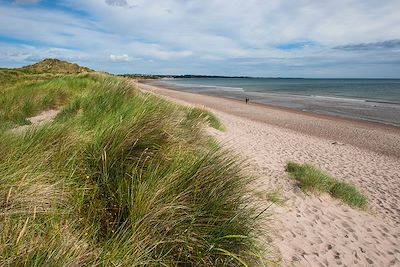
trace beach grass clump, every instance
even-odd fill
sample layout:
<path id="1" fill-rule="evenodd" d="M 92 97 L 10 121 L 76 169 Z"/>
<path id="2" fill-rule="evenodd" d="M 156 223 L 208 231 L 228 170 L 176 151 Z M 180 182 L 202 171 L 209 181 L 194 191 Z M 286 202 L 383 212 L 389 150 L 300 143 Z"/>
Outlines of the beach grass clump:
<path id="1" fill-rule="evenodd" d="M 226 130 L 224 126 L 218 118 L 211 112 L 204 108 L 194 107 L 192 107 L 188 109 L 187 114 L 187 118 L 190 119 L 200 118 L 205 120 L 211 127 L 221 131 L 225 131 Z"/>
<path id="2" fill-rule="evenodd" d="M 300 164 L 292 162 L 289 162 L 286 167 L 286 171 L 288 171 L 292 176 L 294 178 L 300 182 L 303 190 L 310 191 L 316 191 L 329 193 L 333 197 L 341 200 L 351 206 L 363 209 L 367 207 L 368 202 L 367 197 L 357 190 L 357 189 L 354 185 L 344 182 L 338 180 L 311 165 L 307 164 Z"/>
<path id="3" fill-rule="evenodd" d="M 254 207 L 247 184 L 251 181 L 243 172 L 243 164 L 219 146 L 210 143 L 210 139 L 202 133 L 203 116 L 188 116 L 187 109 L 176 105 L 150 94 L 141 93 L 123 79 L 100 75 L 84 75 L 58 77 L 33 85 L 17 87 L 17 92 L 8 91 L 3 97 L 3 103 L 10 105 L 7 101 L 12 101 L 17 105 L 14 109 L 1 111 L 3 120 L 16 121 L 15 117 L 24 118 L 50 107 L 41 100 L 50 94 L 54 105 L 62 110 L 53 122 L 18 133 L 8 130 L 0 131 L 0 255 L 0 266 L 260 266 L 266 264 L 257 241 L 261 234 L 258 225 L 259 210 Z M 34 100 L 32 112 L 23 113 L 15 95 Z"/>
<path id="4" fill-rule="evenodd" d="M 28 117 L 34 116 L 43 111 L 49 109 L 56 109 L 68 103 L 75 95 L 80 94 L 96 86 L 96 80 L 94 75 L 75 75 L 73 76 L 62 76 L 55 78 L 41 81 L 37 81 L 34 79 L 28 80 L 24 83 L 20 82 L 15 85 L 10 89 L 4 90 L 0 95 L 0 122 L 2 122 L 3 126 L 6 125 L 13 127 L 20 125 L 29 124 Z"/>
<path id="5" fill-rule="evenodd" d="M 209 149 L 215 150 L 222 149 L 222 146 L 220 142 L 218 141 L 213 137 L 209 137 L 207 140 L 207 143 L 209 147 Z"/>
<path id="6" fill-rule="evenodd" d="M 7 90 L 11 90 L 17 85 L 24 84 L 35 81 L 36 82 L 47 80 L 58 76 L 57 74 L 44 73 L 40 74 L 32 74 L 25 70 L 19 69 L 12 69 L 0 68 L 0 78 L 1 82 L 0 87 L 0 92 L 3 92 Z"/>
<path id="7" fill-rule="evenodd" d="M 263 191 L 265 190 L 255 192 L 255 196 L 263 200 L 270 202 L 279 206 L 284 206 L 287 200 L 282 192 L 282 190 L 280 189 L 274 189 L 276 190 L 271 190 Z"/>
<path id="8" fill-rule="evenodd" d="M 284 206 L 286 202 L 286 199 L 283 194 L 281 190 L 273 190 L 265 193 L 265 197 L 267 200 L 280 206 Z"/>

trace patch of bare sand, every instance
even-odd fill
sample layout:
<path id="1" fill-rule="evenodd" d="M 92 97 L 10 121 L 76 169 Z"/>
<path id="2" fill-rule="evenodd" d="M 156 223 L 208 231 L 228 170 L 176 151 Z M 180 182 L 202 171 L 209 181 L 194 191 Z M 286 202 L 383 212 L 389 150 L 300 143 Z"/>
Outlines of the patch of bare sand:
<path id="1" fill-rule="evenodd" d="M 42 112 L 39 114 L 35 116 L 26 119 L 32 124 L 19 126 L 17 127 L 12 129 L 12 132 L 16 133 L 20 133 L 24 132 L 30 128 L 35 127 L 37 127 L 45 123 L 52 121 L 59 114 L 61 110 L 50 109 Z"/>
<path id="2" fill-rule="evenodd" d="M 398 205 L 400 198 L 400 161 L 398 157 L 378 153 L 379 149 L 365 149 L 369 146 L 357 146 L 360 142 L 338 144 L 337 139 L 324 138 L 276 125 L 248 119 L 252 111 L 234 101 L 197 95 L 189 94 L 172 92 L 158 88 L 155 92 L 174 99 L 181 104 L 202 104 L 211 107 L 227 128 L 227 132 L 211 131 L 219 140 L 251 161 L 252 172 L 257 178 L 256 190 L 268 192 L 275 189 L 282 191 L 287 201 L 284 207 L 272 205 L 273 220 L 266 223 L 266 227 L 272 235 L 275 243 L 279 248 L 283 258 L 283 266 L 400 266 L 400 209 Z M 328 172 L 337 178 L 355 184 L 370 200 L 369 212 L 353 209 L 326 195 L 306 195 L 287 174 L 284 170 L 286 162 L 291 161 L 311 163 Z M 366 138 L 362 142 L 368 143 L 370 133 L 379 134 L 379 129 L 362 129 L 366 134 L 358 130 L 341 131 L 350 136 Z M 375 137 L 373 141 L 385 143 L 385 137 L 395 144 L 399 142 L 400 136 L 394 131 L 388 135 L 382 134 Z M 302 125 L 302 117 L 305 122 L 303 126 L 308 127 L 310 118 L 295 115 L 297 125 Z M 330 129 L 342 127 L 339 121 L 331 121 Z M 324 126 L 329 122 L 325 121 L 317 126 L 324 132 L 328 131 Z M 248 114 L 244 117 L 237 116 L 237 112 L 230 113 L 229 109 Z M 273 111 L 282 118 L 289 115 Z M 213 100 L 213 105 L 207 105 Z M 259 110 L 257 116 L 262 116 Z M 202 101 L 203 97 L 208 99 Z"/>

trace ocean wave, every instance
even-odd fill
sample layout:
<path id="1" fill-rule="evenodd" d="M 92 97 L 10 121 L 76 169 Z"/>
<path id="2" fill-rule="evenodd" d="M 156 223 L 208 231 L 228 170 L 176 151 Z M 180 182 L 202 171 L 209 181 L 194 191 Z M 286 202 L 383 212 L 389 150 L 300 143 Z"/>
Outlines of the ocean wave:
<path id="1" fill-rule="evenodd" d="M 331 100 L 337 101 L 341 101 L 358 102 L 368 102 L 367 100 L 363 99 L 346 98 L 342 97 L 327 96 L 313 95 L 308 95 L 311 97 L 315 98 Z"/>
<path id="2" fill-rule="evenodd" d="M 210 85 L 192 84 L 174 84 L 177 86 L 182 87 L 199 88 L 204 88 L 221 89 L 227 91 L 235 91 L 244 92 L 244 89 L 240 87 L 221 86 L 214 85 Z"/>
<path id="3" fill-rule="evenodd" d="M 356 102 L 370 103 L 383 104 L 400 105 L 400 103 L 399 102 L 383 100 L 365 99 L 348 98 L 332 96 L 324 96 L 314 95 L 310 95 L 310 97 L 322 99 L 324 99 L 336 101 Z"/>

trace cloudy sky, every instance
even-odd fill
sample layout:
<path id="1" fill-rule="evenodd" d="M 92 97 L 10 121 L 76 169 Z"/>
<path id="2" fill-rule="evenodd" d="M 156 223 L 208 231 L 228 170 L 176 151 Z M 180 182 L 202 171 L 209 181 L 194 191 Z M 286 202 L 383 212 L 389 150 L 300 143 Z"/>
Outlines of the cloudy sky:
<path id="1" fill-rule="evenodd" d="M 30 64 L 44 58 L 53 57 L 64 59 L 97 69 L 117 73 L 202 74 L 262 76 L 267 77 L 389 77 L 400 78 L 400 0 L 338 0 L 334 1 L 316 0 L 201 0 L 0 0 L 0 66 L 15 67 Z"/>

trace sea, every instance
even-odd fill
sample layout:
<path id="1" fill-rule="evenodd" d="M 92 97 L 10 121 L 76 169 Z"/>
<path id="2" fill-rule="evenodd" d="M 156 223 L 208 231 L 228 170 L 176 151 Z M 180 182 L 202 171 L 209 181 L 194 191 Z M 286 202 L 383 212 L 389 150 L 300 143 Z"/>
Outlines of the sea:
<path id="1" fill-rule="evenodd" d="M 331 115 L 346 118 L 350 118 L 392 125 L 400 127 L 400 79 L 314 79 L 292 78 L 172 78 L 149 81 L 150 84 L 175 90 L 242 100 L 249 98 L 250 102 L 294 109 L 318 114 Z"/>

